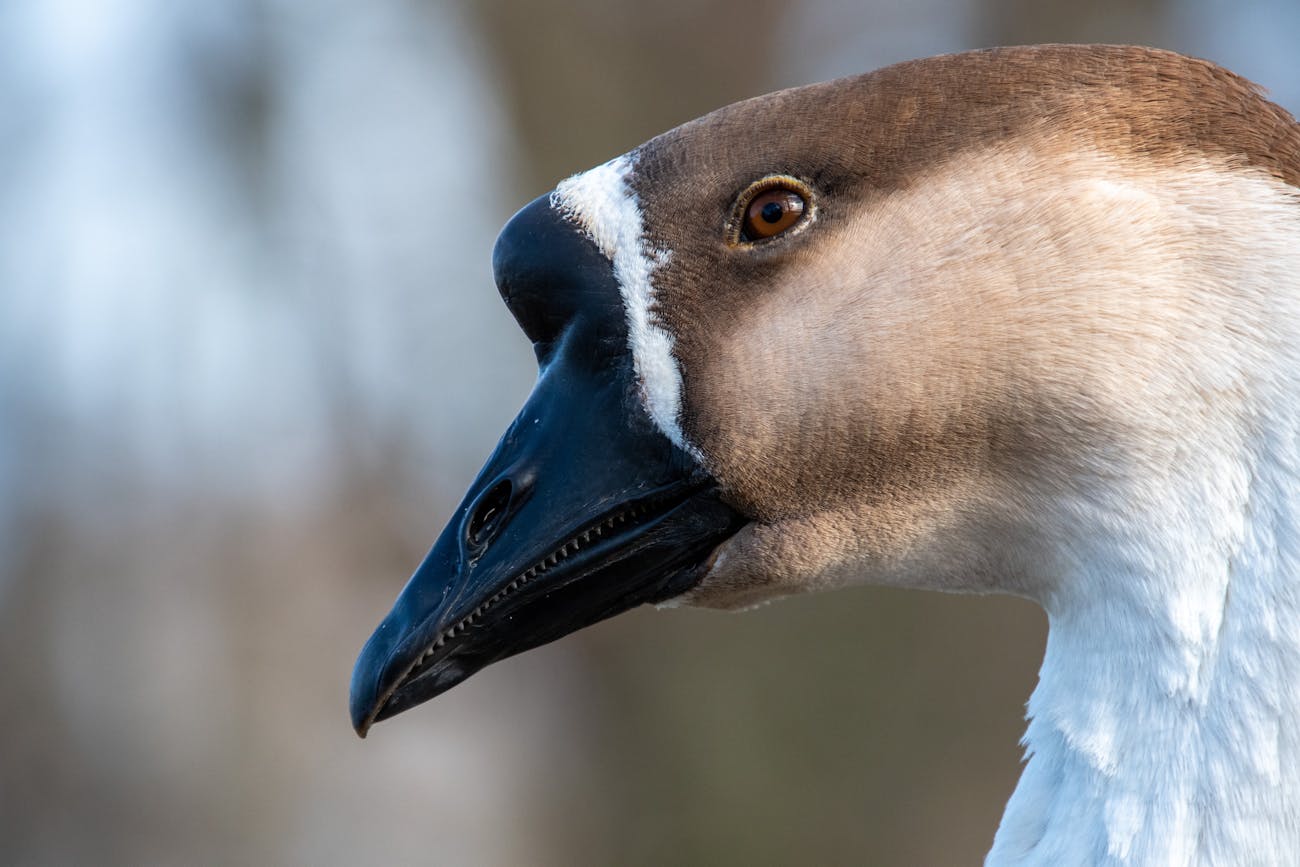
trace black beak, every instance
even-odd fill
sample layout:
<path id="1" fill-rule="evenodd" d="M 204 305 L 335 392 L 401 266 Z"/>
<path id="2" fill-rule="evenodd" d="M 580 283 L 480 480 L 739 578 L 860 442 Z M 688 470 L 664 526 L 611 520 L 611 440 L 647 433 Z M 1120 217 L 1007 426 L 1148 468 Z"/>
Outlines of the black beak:
<path id="1" fill-rule="evenodd" d="M 538 350 L 540 376 L 534 390 L 432 549 L 362 651 L 351 678 L 351 714 L 354 727 L 363 738 L 373 721 L 383 720 L 438 695 L 493 662 L 553 640 L 638 605 L 673 598 L 698 583 L 715 548 L 746 522 L 721 500 L 711 478 L 655 427 L 641 405 L 627 343 L 625 312 L 610 262 L 543 197 L 520 211 L 503 230 L 494 253 L 495 276 L 504 299 Z"/>

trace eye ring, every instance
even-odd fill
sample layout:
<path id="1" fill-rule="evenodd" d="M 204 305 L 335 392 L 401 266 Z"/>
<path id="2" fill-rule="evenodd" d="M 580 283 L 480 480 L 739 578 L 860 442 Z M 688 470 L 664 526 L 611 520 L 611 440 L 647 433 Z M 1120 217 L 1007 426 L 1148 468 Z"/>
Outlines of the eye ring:
<path id="1" fill-rule="evenodd" d="M 738 196 L 726 226 L 726 241 L 733 246 L 750 247 L 770 242 L 802 230 L 815 219 L 815 200 L 812 189 L 806 182 L 790 175 L 778 174 L 765 177 L 749 185 Z"/>

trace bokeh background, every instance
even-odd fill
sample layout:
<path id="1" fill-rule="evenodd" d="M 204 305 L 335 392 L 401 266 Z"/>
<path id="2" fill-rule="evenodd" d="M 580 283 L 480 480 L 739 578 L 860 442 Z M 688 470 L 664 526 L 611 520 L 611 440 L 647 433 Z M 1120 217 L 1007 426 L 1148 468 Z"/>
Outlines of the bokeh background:
<path id="1" fill-rule="evenodd" d="M 359 742 L 347 725 L 346 692 L 352 659 L 432 540 L 531 385 L 533 357 L 494 293 L 488 264 L 495 232 L 512 211 L 570 173 L 602 161 L 673 125 L 738 98 L 929 54 L 1016 41 L 1112 41 L 1168 46 L 1217 60 L 1261 82 L 1292 112 L 1300 108 L 1300 4 L 1293 0 L 868 0 L 661 0 L 657 2 L 456 0 L 192 0 L 8 0 L 0 5 L 0 863 L 11 864 L 976 864 L 1019 772 L 1018 739 L 1044 636 L 1044 617 L 1027 602 L 860 590 L 790 601 L 745 614 L 638 611 L 495 667 Z"/>

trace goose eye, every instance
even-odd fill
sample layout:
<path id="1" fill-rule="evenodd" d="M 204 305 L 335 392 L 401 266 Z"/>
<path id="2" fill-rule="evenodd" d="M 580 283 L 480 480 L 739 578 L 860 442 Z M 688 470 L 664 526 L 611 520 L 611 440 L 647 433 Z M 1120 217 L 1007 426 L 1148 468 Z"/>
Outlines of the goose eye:
<path id="1" fill-rule="evenodd" d="M 799 191 L 783 187 L 776 187 L 756 195 L 745 208 L 741 225 L 740 240 L 751 242 L 771 238 L 787 230 L 799 222 L 807 209 L 807 201 Z"/>

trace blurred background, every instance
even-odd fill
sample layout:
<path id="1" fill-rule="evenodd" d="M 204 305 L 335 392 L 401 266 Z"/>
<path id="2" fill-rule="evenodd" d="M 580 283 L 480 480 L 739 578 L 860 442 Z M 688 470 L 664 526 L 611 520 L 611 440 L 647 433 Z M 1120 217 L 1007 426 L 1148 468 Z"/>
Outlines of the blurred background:
<path id="1" fill-rule="evenodd" d="M 350 665 L 531 387 L 533 356 L 493 291 L 489 263 L 494 234 L 511 212 L 568 174 L 602 161 L 669 127 L 736 99 L 929 54 L 1018 41 L 1099 41 L 1156 44 L 1215 59 L 1260 82 L 1292 112 L 1300 108 L 1300 5 L 1293 0 L 944 0 L 660 1 L 342 0 L 6 0 L 0 7 L 0 697 L 0 862 L 7 864 L 399 864 L 480 865 L 978 863 L 1020 769 L 1018 740 L 1044 637 L 1044 617 L 1027 602 L 859 590 L 789 601 L 746 614 L 638 611 L 489 669 L 446 696 L 356 739 L 345 712 Z"/>

